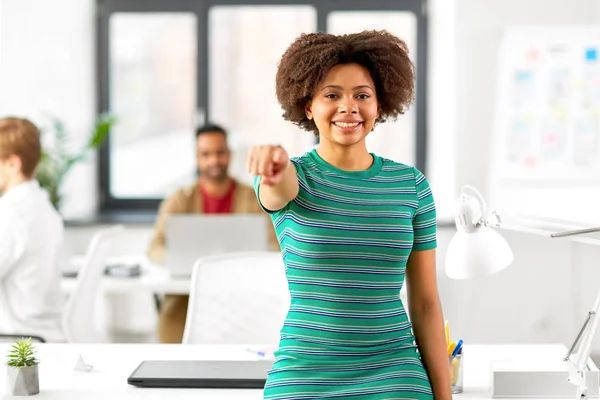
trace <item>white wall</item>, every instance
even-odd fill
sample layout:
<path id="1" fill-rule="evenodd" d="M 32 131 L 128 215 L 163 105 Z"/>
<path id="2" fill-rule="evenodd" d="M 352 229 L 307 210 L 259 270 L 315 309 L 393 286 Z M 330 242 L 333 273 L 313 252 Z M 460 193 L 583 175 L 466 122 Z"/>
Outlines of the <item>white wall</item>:
<path id="1" fill-rule="evenodd" d="M 600 22 L 600 12 L 597 0 L 578 0 L 572 2 L 561 0 L 457 0 L 457 79 L 456 86 L 458 95 L 456 140 L 458 152 L 457 163 L 457 181 L 459 185 L 470 184 L 479 188 L 486 194 L 486 180 L 489 172 L 488 165 L 490 151 L 492 123 L 496 78 L 496 58 L 502 28 L 509 25 L 553 25 L 590 24 Z"/>
<path id="2" fill-rule="evenodd" d="M 94 58 L 94 0 L 1 0 L 2 13 L 0 17 L 0 116 L 15 115 L 30 118 L 42 128 L 48 125 L 50 117 L 56 117 L 65 122 L 72 137 L 80 143 L 87 135 L 92 125 L 96 108 Z M 64 186 L 65 199 L 64 214 L 67 218 L 87 217 L 95 212 L 97 202 L 95 161 L 90 161 L 75 167 Z"/>
<path id="3" fill-rule="evenodd" d="M 453 208 L 456 196 L 458 192 L 456 183 L 457 169 L 456 158 L 457 116 L 457 57 L 456 53 L 457 45 L 457 0 L 431 0 L 429 4 L 428 21 L 429 25 L 428 82 L 428 122 L 427 176 L 431 184 L 437 207 L 438 219 L 449 221 L 453 219 Z"/>

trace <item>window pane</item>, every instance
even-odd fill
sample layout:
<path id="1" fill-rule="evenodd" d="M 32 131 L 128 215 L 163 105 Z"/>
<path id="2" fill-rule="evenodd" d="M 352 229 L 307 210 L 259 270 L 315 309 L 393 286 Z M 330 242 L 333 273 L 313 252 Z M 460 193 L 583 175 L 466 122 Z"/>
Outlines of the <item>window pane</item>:
<path id="1" fill-rule="evenodd" d="M 417 18 L 412 12 L 402 11 L 337 11 L 329 13 L 327 21 L 328 33 L 339 34 L 359 32 L 365 30 L 380 30 L 384 29 L 396 35 L 406 42 L 412 62 L 416 65 L 417 35 Z M 391 121 L 378 125 L 375 129 L 367 138 L 367 146 L 370 151 L 387 158 L 414 166 L 416 162 L 416 104 L 415 102 L 407 112 L 395 121 Z"/>
<path id="2" fill-rule="evenodd" d="M 314 146 L 315 138 L 312 133 L 301 130 L 281 117 L 282 112 L 275 95 L 275 78 L 277 65 L 282 55 L 292 41 L 302 33 L 316 31 L 316 10 L 310 6 L 214 6 L 209 11 L 209 109 L 211 120 L 222 125 L 231 132 L 229 141 L 234 153 L 230 169 L 231 175 L 249 184 L 251 177 L 246 173 L 245 164 L 248 147 L 258 144 L 282 144 L 292 156 L 300 155 Z"/>
<path id="3" fill-rule="evenodd" d="M 114 198 L 161 198 L 171 193 L 176 188 L 193 180 L 195 173 L 194 121 L 196 105 L 197 43 L 196 15 L 189 13 L 117 13 L 112 15 L 109 22 L 110 48 L 110 59 L 109 70 L 110 80 L 109 95 L 110 109 L 119 119 L 119 123 L 111 133 L 110 150 L 110 190 Z"/>

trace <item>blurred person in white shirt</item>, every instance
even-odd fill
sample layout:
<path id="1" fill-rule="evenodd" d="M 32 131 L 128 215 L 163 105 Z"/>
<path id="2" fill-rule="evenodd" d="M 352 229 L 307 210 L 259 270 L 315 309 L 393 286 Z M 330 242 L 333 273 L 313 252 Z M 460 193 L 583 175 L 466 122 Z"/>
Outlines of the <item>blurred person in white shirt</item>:
<path id="1" fill-rule="evenodd" d="M 58 253 L 63 239 L 63 224 L 62 219 L 49 200 L 47 192 L 40 187 L 35 177 L 35 170 L 41 157 L 41 148 L 39 131 L 35 125 L 26 119 L 14 118 L 0 119 L 0 209 L 0 334 L 33 335 L 41 337 L 47 341 L 64 341 L 61 325 L 63 298 L 60 292 L 60 269 L 57 264 Z"/>

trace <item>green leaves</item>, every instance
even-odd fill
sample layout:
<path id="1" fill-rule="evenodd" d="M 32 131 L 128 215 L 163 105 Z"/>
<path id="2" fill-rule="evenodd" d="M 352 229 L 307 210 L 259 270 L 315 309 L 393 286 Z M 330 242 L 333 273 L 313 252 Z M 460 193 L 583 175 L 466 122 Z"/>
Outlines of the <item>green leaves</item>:
<path id="1" fill-rule="evenodd" d="M 53 124 L 54 138 L 52 149 L 44 149 L 40 162 L 36 171 L 36 175 L 41 187 L 48 191 L 52 203 L 58 210 L 61 200 L 60 187 L 65 177 L 74 165 L 84 160 L 90 151 L 98 149 L 103 144 L 111 129 L 115 125 L 117 121 L 116 117 L 109 114 L 101 114 L 95 121 L 90 133 L 84 145 L 80 149 L 73 151 L 73 144 L 70 140 L 64 124 L 60 120 L 55 120 Z"/>
<path id="2" fill-rule="evenodd" d="M 14 343 L 12 348 L 10 352 L 9 352 L 7 365 L 14 367 L 28 367 L 37 365 L 39 363 L 35 356 L 35 349 L 32 344 L 31 338 L 22 338 Z"/>
<path id="3" fill-rule="evenodd" d="M 91 149 L 95 149 L 101 146 L 109 132 L 112 126 L 116 124 L 117 118 L 108 114 L 102 114 L 95 122 L 95 124 L 89 139 L 87 147 Z"/>

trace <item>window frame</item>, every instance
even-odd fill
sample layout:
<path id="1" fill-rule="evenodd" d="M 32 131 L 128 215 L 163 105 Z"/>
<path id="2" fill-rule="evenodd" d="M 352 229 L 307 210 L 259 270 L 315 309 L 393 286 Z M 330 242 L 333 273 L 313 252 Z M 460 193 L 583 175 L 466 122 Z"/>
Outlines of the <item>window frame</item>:
<path id="1" fill-rule="evenodd" d="M 109 33 L 109 19 L 114 12 L 191 12 L 196 14 L 198 20 L 197 65 L 197 77 L 196 88 L 197 110 L 203 109 L 207 122 L 211 116 L 208 98 L 210 91 L 208 56 L 209 42 L 209 9 L 214 6 L 310 5 L 315 8 L 317 15 L 317 31 L 326 32 L 328 13 L 336 11 L 406 11 L 413 12 L 417 20 L 417 49 L 416 72 L 418 78 L 416 82 L 416 111 L 415 166 L 426 174 L 427 138 L 427 35 L 428 30 L 427 17 L 427 0 L 276 0 L 96 0 L 96 62 L 97 76 L 96 85 L 98 114 L 110 111 L 109 104 Z M 110 192 L 110 133 L 98 153 L 99 205 L 100 214 L 118 211 L 156 211 L 162 199 L 137 198 L 133 199 L 115 198 Z"/>

